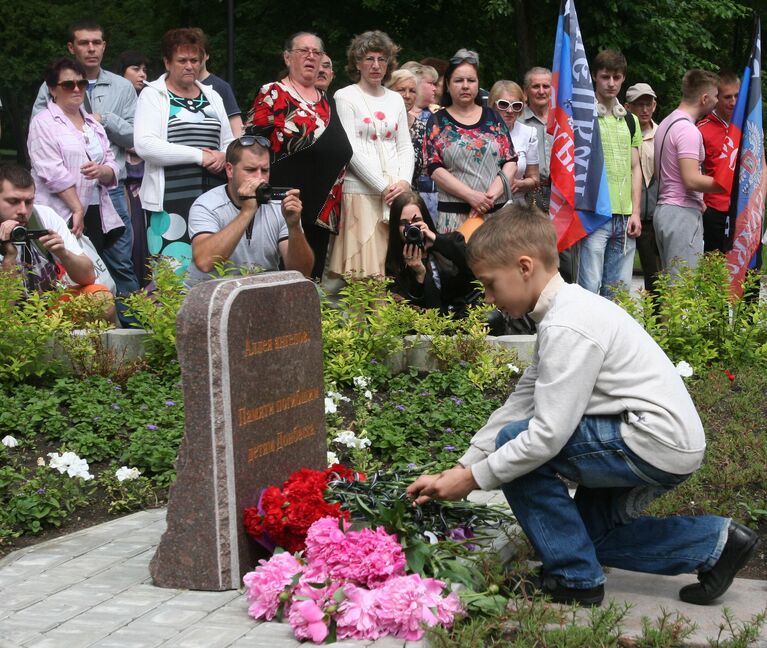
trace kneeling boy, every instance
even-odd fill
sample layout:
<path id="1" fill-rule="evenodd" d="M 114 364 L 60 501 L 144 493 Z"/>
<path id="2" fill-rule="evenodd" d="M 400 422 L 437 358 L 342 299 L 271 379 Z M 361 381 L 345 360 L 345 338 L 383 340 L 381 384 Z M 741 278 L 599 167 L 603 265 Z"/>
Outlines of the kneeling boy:
<path id="1" fill-rule="evenodd" d="M 477 487 L 487 490 L 501 486 L 516 517 L 543 562 L 539 587 L 556 602 L 598 605 L 603 600 L 605 577 L 601 565 L 642 572 L 672 575 L 698 571 L 698 581 L 679 590 L 682 601 L 705 605 L 722 595 L 756 548 L 757 534 L 725 517 L 711 516 L 642 517 L 641 511 L 655 498 L 686 480 L 701 465 L 705 447 L 704 431 L 694 405 L 674 365 L 644 329 L 619 306 L 560 278 L 554 227 L 537 208 L 515 205 L 500 211 L 475 232 L 469 243 L 466 259 L 485 288 L 486 301 L 516 318 L 529 314 L 537 325 L 538 335 L 533 361 L 506 402 L 473 438 L 470 447 L 457 466 L 438 475 L 422 475 L 407 490 L 417 505 L 432 499 L 461 499 Z M 578 484 L 574 499 L 560 475 Z"/>

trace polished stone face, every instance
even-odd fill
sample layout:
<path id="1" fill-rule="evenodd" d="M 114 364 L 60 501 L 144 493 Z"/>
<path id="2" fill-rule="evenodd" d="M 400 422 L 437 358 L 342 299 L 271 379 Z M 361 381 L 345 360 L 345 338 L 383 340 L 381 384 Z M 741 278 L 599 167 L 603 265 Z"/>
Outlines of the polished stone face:
<path id="1" fill-rule="evenodd" d="M 243 531 L 242 510 L 255 504 L 261 488 L 280 484 L 297 468 L 324 469 L 326 460 L 322 347 L 319 301 L 315 286 L 296 272 L 282 272 L 206 282 L 192 288 L 178 316 L 177 345 L 184 389 L 186 426 L 177 464 L 178 478 L 171 490 L 167 529 L 150 567 L 155 585 L 193 589 L 220 590 L 239 588 L 243 574 L 254 567 L 261 553 Z"/>

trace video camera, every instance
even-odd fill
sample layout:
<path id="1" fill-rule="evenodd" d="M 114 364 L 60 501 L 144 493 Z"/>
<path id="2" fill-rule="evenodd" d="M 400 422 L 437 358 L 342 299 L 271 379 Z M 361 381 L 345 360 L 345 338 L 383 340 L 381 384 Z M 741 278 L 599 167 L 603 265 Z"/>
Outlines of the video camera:
<path id="1" fill-rule="evenodd" d="M 267 183 L 265 183 L 258 186 L 254 196 L 241 196 L 240 199 L 251 199 L 255 198 L 258 204 L 261 205 L 271 201 L 276 201 L 280 202 L 284 200 L 291 187 L 276 187 L 272 186 Z"/>
<path id="2" fill-rule="evenodd" d="M 16 244 L 25 244 L 32 240 L 40 238 L 50 233 L 47 229 L 37 230 L 27 228 L 21 225 L 17 225 L 11 230 L 9 242 Z"/>

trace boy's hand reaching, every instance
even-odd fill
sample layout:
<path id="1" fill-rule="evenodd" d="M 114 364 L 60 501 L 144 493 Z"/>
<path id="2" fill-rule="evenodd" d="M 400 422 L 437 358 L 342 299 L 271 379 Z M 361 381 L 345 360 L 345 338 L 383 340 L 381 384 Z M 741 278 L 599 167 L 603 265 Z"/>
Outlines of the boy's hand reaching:
<path id="1" fill-rule="evenodd" d="M 433 499 L 454 500 L 461 500 L 472 491 L 478 488 L 470 468 L 465 468 L 461 466 L 456 466 L 437 475 L 423 475 L 407 488 L 406 492 L 409 497 L 414 500 L 414 505 L 421 505 Z"/>

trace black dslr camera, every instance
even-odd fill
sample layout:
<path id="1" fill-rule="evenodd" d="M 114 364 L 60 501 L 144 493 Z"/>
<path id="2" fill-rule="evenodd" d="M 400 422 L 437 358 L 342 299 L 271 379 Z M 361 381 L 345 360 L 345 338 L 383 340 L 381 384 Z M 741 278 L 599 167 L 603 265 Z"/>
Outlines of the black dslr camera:
<path id="1" fill-rule="evenodd" d="M 417 225 L 409 224 L 403 228 L 403 236 L 406 244 L 415 245 L 422 249 L 424 248 L 424 236 L 422 230 Z"/>
<path id="2" fill-rule="evenodd" d="M 49 233 L 48 229 L 36 230 L 27 228 L 21 225 L 18 225 L 11 230 L 9 241 L 15 244 L 25 244 L 32 240 L 41 238 Z"/>
<path id="3" fill-rule="evenodd" d="M 288 187 L 275 187 L 266 183 L 259 186 L 256 191 L 255 197 L 258 204 L 264 204 L 270 201 L 277 201 L 281 202 L 285 199 L 287 192 L 292 188 Z"/>

